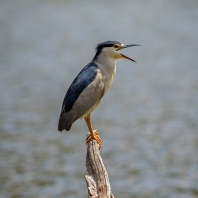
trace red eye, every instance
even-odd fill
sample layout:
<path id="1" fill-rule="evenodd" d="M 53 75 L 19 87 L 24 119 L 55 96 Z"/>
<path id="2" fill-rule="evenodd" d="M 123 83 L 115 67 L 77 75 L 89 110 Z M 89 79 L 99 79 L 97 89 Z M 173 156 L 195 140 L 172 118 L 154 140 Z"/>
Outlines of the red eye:
<path id="1" fill-rule="evenodd" d="M 116 44 L 115 43 L 114 48 L 118 48 L 120 46 Z"/>

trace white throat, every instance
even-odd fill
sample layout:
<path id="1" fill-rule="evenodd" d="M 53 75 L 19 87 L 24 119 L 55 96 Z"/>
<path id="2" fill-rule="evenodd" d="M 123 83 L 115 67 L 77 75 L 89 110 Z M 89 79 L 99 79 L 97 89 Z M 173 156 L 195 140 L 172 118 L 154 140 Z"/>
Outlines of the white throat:
<path id="1" fill-rule="evenodd" d="M 114 58 L 110 57 L 105 54 L 101 53 L 103 54 L 101 54 L 93 61 L 98 65 L 100 72 L 101 72 L 103 77 L 103 81 L 105 82 L 105 94 L 106 92 L 109 88 L 112 83 L 113 80 L 116 72 L 116 60 Z"/>

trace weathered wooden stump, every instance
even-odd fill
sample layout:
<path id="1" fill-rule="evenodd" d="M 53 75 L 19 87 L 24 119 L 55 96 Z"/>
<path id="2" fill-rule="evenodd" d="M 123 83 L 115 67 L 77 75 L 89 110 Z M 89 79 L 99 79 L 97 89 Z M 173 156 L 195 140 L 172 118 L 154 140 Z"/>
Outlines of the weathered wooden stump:
<path id="1" fill-rule="evenodd" d="M 111 191 L 111 188 L 107 172 L 99 152 L 99 147 L 96 141 L 95 140 L 91 140 L 87 146 L 86 165 L 87 170 L 89 174 L 90 175 L 85 175 L 85 179 L 87 184 L 88 192 L 88 197 L 91 198 L 114 198 L 114 197 Z M 86 134 L 89 135 L 89 134 L 90 133 Z"/>

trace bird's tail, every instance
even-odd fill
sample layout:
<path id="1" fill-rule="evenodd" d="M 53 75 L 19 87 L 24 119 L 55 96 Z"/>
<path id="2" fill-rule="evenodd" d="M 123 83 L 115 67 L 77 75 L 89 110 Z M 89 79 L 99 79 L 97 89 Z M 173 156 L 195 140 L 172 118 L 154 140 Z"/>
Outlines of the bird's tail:
<path id="1" fill-rule="evenodd" d="M 71 113 L 61 113 L 59 120 L 58 129 L 58 131 L 62 132 L 60 131 L 64 130 L 69 131 L 71 128 L 73 121 L 73 116 L 71 115 L 67 115 Z"/>

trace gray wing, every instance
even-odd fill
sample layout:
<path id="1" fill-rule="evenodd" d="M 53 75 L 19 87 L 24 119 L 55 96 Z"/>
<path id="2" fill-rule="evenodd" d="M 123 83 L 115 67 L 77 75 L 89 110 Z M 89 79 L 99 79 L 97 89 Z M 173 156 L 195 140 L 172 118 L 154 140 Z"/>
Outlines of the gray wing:
<path id="1" fill-rule="evenodd" d="M 82 116 L 87 112 L 93 108 L 95 104 L 99 103 L 99 102 L 104 94 L 104 83 L 100 71 L 95 63 L 91 62 L 81 70 L 81 71 L 74 80 L 67 92 L 63 102 L 61 114 L 59 120 L 58 130 L 61 131 L 65 129 L 70 130 L 72 123 Z"/>

